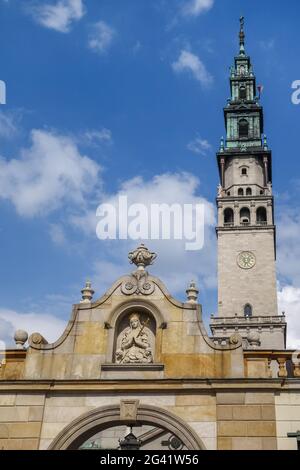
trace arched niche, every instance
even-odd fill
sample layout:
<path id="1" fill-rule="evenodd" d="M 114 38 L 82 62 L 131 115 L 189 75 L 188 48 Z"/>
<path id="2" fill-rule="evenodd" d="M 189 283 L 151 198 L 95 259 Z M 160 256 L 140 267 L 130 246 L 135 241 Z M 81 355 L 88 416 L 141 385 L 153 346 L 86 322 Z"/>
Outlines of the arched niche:
<path id="1" fill-rule="evenodd" d="M 150 320 L 146 327 L 151 329 L 151 334 L 155 334 L 153 361 L 157 362 L 158 338 L 158 330 L 167 326 L 167 318 L 151 301 L 137 300 L 129 300 L 118 305 L 111 313 L 107 321 L 108 335 L 108 346 L 106 356 L 106 363 L 116 363 L 114 361 L 116 349 L 118 345 L 118 338 L 120 331 L 128 321 L 130 314 L 137 312 L 141 315 L 142 322 L 149 317 Z"/>
<path id="2" fill-rule="evenodd" d="M 132 308 L 122 313 L 117 319 L 115 327 L 115 332 L 113 354 L 112 362 L 119 364 L 150 364 L 155 362 L 155 345 L 157 325 L 154 316 L 146 308 L 132 307 Z"/>

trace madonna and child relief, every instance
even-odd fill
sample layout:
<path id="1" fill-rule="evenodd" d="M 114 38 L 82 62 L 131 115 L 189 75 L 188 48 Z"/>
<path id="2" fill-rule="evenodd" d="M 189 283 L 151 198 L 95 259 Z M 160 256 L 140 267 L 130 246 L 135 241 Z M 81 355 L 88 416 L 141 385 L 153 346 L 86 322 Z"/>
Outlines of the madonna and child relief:
<path id="1" fill-rule="evenodd" d="M 140 313 L 132 313 L 132 314 L 124 318 L 120 325 L 116 346 L 115 361 L 118 364 L 132 364 L 153 363 L 154 347 L 154 335 L 151 326 L 153 326 L 150 318 L 146 316 L 142 319 Z"/>

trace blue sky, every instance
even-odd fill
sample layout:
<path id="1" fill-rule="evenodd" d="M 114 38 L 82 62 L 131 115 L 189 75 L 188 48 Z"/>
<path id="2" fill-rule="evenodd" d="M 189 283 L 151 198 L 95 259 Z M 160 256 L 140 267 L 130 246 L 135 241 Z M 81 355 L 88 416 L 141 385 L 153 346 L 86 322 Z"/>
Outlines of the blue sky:
<path id="1" fill-rule="evenodd" d="M 293 332 L 291 342 L 295 345 L 300 334 L 297 317 L 300 306 L 299 238 L 300 234 L 300 185 L 298 156 L 300 119 L 300 106 L 291 104 L 292 82 L 300 78 L 297 46 L 300 39 L 299 23 L 300 5 L 296 0 L 289 0 L 288 5 L 270 0 L 245 2 L 241 0 L 50 0 L 42 1 L 0 0 L 1 80 L 6 81 L 7 103 L 0 106 L 0 237 L 1 241 L 0 334 L 5 342 L 18 326 L 31 331 L 39 330 L 52 341 L 69 317 L 72 303 L 80 301 L 80 291 L 87 277 L 91 279 L 98 298 L 119 275 L 129 272 L 127 253 L 137 242 L 100 241 L 96 238 L 94 216 L 98 203 L 116 198 L 120 191 L 127 192 L 132 202 L 194 202 L 200 199 L 206 206 L 206 235 L 204 249 L 199 253 L 186 252 L 180 244 L 147 240 L 147 245 L 158 252 L 158 259 L 150 271 L 161 278 L 175 297 L 184 300 L 186 284 L 193 278 L 197 279 L 206 321 L 217 305 L 215 220 L 214 203 L 218 181 L 215 154 L 224 131 L 223 108 L 229 95 L 229 68 L 238 49 L 239 15 L 246 17 L 246 51 L 250 54 L 258 82 L 264 85 L 262 99 L 265 115 L 265 130 L 273 155 L 273 181 L 276 198 L 276 218 L 278 225 L 278 284 L 280 308 L 286 310 Z"/>

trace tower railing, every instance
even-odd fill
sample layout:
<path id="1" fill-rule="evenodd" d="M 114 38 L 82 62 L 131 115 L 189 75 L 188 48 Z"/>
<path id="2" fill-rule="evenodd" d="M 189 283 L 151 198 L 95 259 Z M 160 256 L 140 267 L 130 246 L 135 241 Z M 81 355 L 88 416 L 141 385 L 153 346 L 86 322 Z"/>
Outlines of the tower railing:
<path id="1" fill-rule="evenodd" d="M 264 378 L 277 379 L 275 378 L 284 379 L 293 378 L 299 380 L 300 374 L 300 352 L 293 350 L 272 350 L 261 350 L 257 349 L 255 350 L 244 350 L 244 354 L 246 369 L 246 374 L 250 379 L 255 373 L 255 369 L 254 364 L 258 365 L 260 362 L 261 373 L 264 367 Z"/>
<path id="2" fill-rule="evenodd" d="M 263 225 L 261 226 L 267 225 L 267 221 L 263 221 L 257 220 L 256 223 L 258 225 Z"/>
<path id="3" fill-rule="evenodd" d="M 263 323 L 268 324 L 279 323 L 285 323 L 286 319 L 285 315 L 267 316 L 262 315 L 258 316 L 253 315 L 251 316 L 244 316 L 242 313 L 241 315 L 237 315 L 230 317 L 219 317 L 211 316 L 210 323 L 214 325 L 233 324 L 237 322 L 240 324 L 243 323 L 247 324 L 252 323 Z"/>

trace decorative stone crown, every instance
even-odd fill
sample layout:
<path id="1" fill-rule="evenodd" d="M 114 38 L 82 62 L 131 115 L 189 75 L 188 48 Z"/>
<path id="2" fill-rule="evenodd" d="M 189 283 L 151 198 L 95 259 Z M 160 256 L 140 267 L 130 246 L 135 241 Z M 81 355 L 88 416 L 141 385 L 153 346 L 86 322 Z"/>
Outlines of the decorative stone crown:
<path id="1" fill-rule="evenodd" d="M 148 280 L 148 273 L 145 269 L 145 267 L 151 265 L 156 258 L 157 254 L 149 251 L 147 247 L 143 244 L 140 244 L 135 250 L 129 253 L 128 257 L 131 263 L 136 265 L 137 269 L 128 276 L 123 282 L 121 287 L 121 291 L 126 295 L 130 295 L 134 294 L 139 295 L 149 295 L 153 293 L 155 288 L 154 283 L 150 280 Z"/>
<path id="2" fill-rule="evenodd" d="M 131 263 L 136 265 L 138 269 L 143 269 L 147 266 L 151 265 L 156 258 L 157 254 L 153 252 L 150 252 L 147 247 L 143 244 L 140 244 L 135 250 L 129 253 L 128 257 Z"/>

